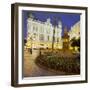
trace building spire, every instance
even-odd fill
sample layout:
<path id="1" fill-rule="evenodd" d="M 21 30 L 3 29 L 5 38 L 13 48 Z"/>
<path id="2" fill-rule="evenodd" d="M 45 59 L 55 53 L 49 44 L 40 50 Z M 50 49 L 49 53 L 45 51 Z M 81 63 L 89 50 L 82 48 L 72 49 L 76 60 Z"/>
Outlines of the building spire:
<path id="1" fill-rule="evenodd" d="M 67 26 L 65 26 L 64 29 L 64 34 L 68 34 Z"/>

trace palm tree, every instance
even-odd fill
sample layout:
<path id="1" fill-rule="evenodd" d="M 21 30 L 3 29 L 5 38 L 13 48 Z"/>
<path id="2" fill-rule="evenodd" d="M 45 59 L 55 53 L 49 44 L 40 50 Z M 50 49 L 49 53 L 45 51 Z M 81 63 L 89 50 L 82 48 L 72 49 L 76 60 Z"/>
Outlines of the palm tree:
<path id="1" fill-rule="evenodd" d="M 53 32 L 53 36 L 52 40 L 53 38 L 52 43 L 52 52 L 54 48 L 55 37 L 55 34 L 56 22 L 57 21 L 55 16 L 54 21 L 54 27 Z"/>

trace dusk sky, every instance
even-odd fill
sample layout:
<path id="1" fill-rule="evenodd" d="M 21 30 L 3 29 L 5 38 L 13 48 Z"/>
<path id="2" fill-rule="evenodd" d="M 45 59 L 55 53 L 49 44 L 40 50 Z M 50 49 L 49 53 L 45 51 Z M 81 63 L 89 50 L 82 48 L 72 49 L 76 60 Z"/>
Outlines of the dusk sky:
<path id="1" fill-rule="evenodd" d="M 35 17 L 34 18 L 43 22 L 46 22 L 47 18 L 50 18 L 52 24 L 55 25 L 55 21 L 54 23 L 55 19 L 56 17 L 56 26 L 58 22 L 61 21 L 62 23 L 62 30 L 64 30 L 65 25 L 68 29 L 69 31 L 72 25 L 73 26 L 76 22 L 80 21 L 80 14 L 77 14 L 73 13 L 75 14 L 68 13 L 64 13 L 56 12 L 58 13 L 54 12 L 50 12 L 36 11 L 29 11 L 23 10 L 22 13 L 23 18 L 22 16 L 23 23 L 22 27 L 23 25 L 24 35 L 24 39 L 27 35 L 26 36 L 27 30 L 27 19 L 29 15 L 29 13 L 33 13 L 31 14 Z"/>

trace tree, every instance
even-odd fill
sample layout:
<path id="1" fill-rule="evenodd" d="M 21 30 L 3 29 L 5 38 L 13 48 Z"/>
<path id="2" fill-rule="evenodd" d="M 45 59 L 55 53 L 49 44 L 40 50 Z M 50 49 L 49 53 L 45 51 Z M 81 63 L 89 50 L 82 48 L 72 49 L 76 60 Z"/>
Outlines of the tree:
<path id="1" fill-rule="evenodd" d="M 78 51 L 80 51 L 80 36 L 77 40 L 75 37 L 71 40 L 71 45 L 74 49 L 77 45 L 78 48 Z"/>
<path id="2" fill-rule="evenodd" d="M 24 45 L 28 42 L 26 41 L 28 40 L 24 39 Z"/>

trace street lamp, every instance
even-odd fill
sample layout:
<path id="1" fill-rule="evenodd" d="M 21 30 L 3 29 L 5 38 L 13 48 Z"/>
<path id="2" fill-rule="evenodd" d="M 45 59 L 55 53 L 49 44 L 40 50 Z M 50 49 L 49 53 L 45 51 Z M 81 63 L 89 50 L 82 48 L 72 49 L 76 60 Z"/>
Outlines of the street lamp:
<path id="1" fill-rule="evenodd" d="M 31 47 L 30 52 L 32 55 L 33 46 L 33 42 L 35 39 L 36 35 L 32 34 L 30 38 L 31 42 Z"/>

